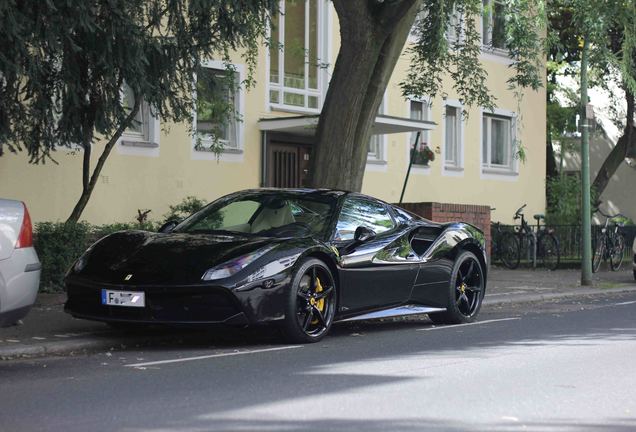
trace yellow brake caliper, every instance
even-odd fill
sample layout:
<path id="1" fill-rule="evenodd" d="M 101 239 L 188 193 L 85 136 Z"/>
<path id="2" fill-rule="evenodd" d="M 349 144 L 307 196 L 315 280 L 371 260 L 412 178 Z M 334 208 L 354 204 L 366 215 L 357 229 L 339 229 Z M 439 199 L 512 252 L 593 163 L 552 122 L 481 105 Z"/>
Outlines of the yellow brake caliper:
<path id="1" fill-rule="evenodd" d="M 316 307 L 318 309 L 322 312 L 324 312 L 324 307 L 325 299 L 323 298 L 324 299 L 316 300 L 314 304 L 312 300 L 312 302 Z M 319 293 L 323 291 L 323 288 L 321 284 L 320 280 L 317 276 L 316 279 L 316 284 L 315 293 Z M 318 319 L 314 319 L 313 321 L 312 319 L 312 324 L 316 324 L 318 323 Z"/>

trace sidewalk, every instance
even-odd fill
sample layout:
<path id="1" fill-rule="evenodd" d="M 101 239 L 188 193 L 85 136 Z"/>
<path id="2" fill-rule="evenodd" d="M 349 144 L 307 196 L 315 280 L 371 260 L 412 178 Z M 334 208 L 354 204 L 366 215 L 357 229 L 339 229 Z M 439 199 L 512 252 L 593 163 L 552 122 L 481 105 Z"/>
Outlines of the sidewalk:
<path id="1" fill-rule="evenodd" d="M 128 346 L 141 345 L 156 340 L 166 339 L 165 331 L 150 331 L 142 333 L 130 333 L 113 330 L 103 323 L 80 320 L 75 319 L 63 312 L 65 294 L 40 294 L 36 304 L 21 325 L 0 329 L 0 359 L 12 358 L 25 356 L 64 355 L 85 351 L 119 349 Z M 636 291 L 636 282 L 633 278 L 631 268 L 616 272 L 602 271 L 593 275 L 594 287 L 580 287 L 580 270 L 568 269 L 553 271 L 525 269 L 509 270 L 493 267 L 490 272 L 484 307 L 509 303 L 518 303 L 613 292 Z"/>

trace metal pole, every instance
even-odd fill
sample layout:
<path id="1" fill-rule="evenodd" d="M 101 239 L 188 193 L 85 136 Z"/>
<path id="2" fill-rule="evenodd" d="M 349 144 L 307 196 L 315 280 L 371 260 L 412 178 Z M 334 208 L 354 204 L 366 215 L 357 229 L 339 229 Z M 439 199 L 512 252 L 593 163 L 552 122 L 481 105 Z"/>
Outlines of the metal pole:
<path id="1" fill-rule="evenodd" d="M 410 158 L 408 167 L 403 187 L 400 198 L 399 203 L 402 203 L 409 177 L 414 158 L 417 147 L 417 142 L 418 144 L 421 132 L 422 131 L 418 131 L 416 135 L 416 139 L 412 150 L 410 154 Z"/>
<path id="2" fill-rule="evenodd" d="M 592 285 L 592 275 L 591 262 L 592 258 L 591 247 L 591 228 L 590 187 L 589 146 L 589 126 L 586 111 L 586 106 L 588 102 L 588 71 L 589 41 L 587 33 L 584 37 L 581 64 L 581 116 L 582 120 L 581 141 L 581 190 L 582 203 L 581 207 L 582 239 L 582 255 L 581 278 L 581 285 Z"/>

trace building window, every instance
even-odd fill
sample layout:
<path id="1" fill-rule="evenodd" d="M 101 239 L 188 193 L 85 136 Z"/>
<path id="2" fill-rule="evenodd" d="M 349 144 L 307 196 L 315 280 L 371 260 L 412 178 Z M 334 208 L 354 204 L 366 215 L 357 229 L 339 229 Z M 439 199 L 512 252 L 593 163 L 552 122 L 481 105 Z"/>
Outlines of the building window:
<path id="1" fill-rule="evenodd" d="M 464 32 L 464 16 L 462 12 L 457 9 L 457 5 L 455 5 L 451 14 L 449 18 L 448 26 L 445 35 L 448 42 L 451 43 L 463 40 Z"/>
<path id="2" fill-rule="evenodd" d="M 385 160 L 384 150 L 385 144 L 385 135 L 379 134 L 375 134 L 371 136 L 368 146 L 367 162 L 384 162 Z M 385 113 L 386 97 L 386 92 L 376 114 L 381 115 Z"/>
<path id="3" fill-rule="evenodd" d="M 326 19 L 322 0 L 283 0 L 281 4 L 281 14 L 274 18 L 271 33 L 269 82 L 270 86 L 269 95 L 269 101 L 273 105 L 318 112 L 321 106 L 321 93 L 323 81 L 321 75 L 324 44 L 322 42 L 323 35 L 321 30 Z"/>
<path id="4" fill-rule="evenodd" d="M 499 49 L 506 49 L 506 31 L 505 8 L 503 1 L 499 0 L 483 0 L 483 7 L 484 9 L 482 27 L 482 37 L 483 45 Z"/>
<path id="5" fill-rule="evenodd" d="M 462 168 L 462 132 L 461 128 L 462 116 L 461 107 L 446 105 L 444 119 L 444 167 L 453 169 Z"/>
<path id="6" fill-rule="evenodd" d="M 368 161 L 384 161 L 383 149 L 384 139 L 384 135 L 372 135 L 372 136 L 369 142 L 368 149 L 368 158 L 367 156 Z"/>
<path id="7" fill-rule="evenodd" d="M 138 110 L 130 124 L 122 134 L 121 145 L 131 147 L 149 147 L 154 148 L 158 147 L 158 137 L 155 129 L 157 125 L 157 120 L 152 114 L 148 103 L 142 100 L 139 106 Z M 135 105 L 135 96 L 131 88 L 125 82 L 122 87 L 122 92 L 123 106 L 128 114 Z"/>
<path id="8" fill-rule="evenodd" d="M 234 84 L 230 83 L 227 71 L 210 67 L 202 66 L 197 73 L 196 92 L 196 138 L 195 149 L 199 151 L 214 151 L 220 147 L 224 150 L 239 150 L 238 124 L 239 102 L 238 91 L 240 79 L 237 72 L 233 72 Z"/>
<path id="9" fill-rule="evenodd" d="M 482 150 L 483 168 L 487 170 L 510 172 L 514 172 L 514 118 L 507 116 L 484 114 L 482 125 Z"/>
<path id="10" fill-rule="evenodd" d="M 409 143 L 410 155 L 413 159 L 413 165 L 428 166 L 430 161 L 432 160 L 431 156 L 432 154 L 430 142 L 430 131 L 427 130 L 423 130 L 419 132 L 419 140 L 416 142 L 418 132 L 416 131 L 411 132 L 409 139 Z M 429 120 L 430 110 L 428 102 L 421 100 L 409 100 L 409 115 L 410 119 L 424 121 Z"/>

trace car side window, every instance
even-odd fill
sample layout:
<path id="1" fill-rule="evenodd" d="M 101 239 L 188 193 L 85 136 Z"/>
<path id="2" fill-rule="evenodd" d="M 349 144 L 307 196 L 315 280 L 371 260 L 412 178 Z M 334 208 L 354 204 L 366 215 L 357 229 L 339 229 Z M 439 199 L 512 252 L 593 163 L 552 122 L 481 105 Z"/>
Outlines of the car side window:
<path id="1" fill-rule="evenodd" d="M 377 235 L 395 228 L 395 224 L 387 209 L 383 204 L 359 197 L 347 197 L 344 202 L 338 218 L 335 236 L 335 240 L 345 241 L 354 239 L 355 230 L 361 225 L 373 230 Z"/>

